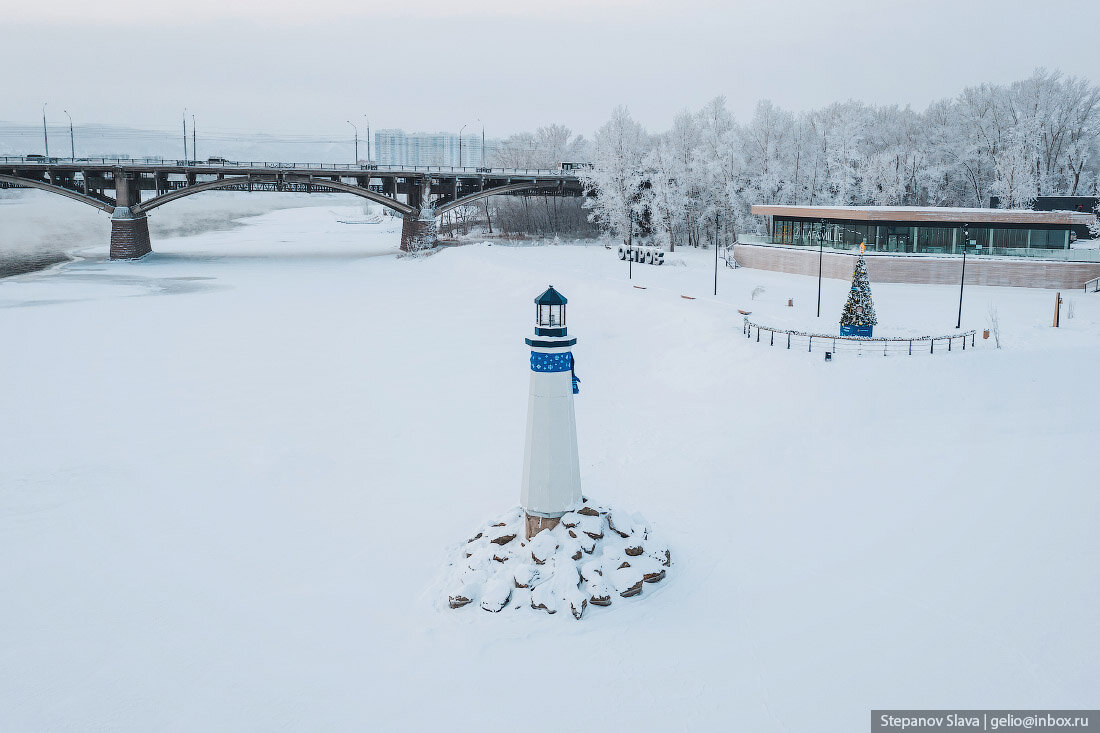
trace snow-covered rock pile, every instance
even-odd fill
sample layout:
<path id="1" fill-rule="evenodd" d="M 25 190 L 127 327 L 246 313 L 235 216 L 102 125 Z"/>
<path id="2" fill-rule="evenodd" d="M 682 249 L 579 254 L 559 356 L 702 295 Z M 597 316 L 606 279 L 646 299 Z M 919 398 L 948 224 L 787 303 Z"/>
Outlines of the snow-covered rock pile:
<path id="1" fill-rule="evenodd" d="M 579 620 L 589 605 L 610 606 L 614 600 L 642 596 L 644 584 L 662 581 L 671 566 L 671 556 L 667 546 L 653 538 L 643 517 L 587 503 L 587 498 L 581 506 L 564 515 L 556 527 L 541 532 L 529 541 L 524 539 L 524 513 L 519 507 L 490 522 L 462 547 L 454 563 L 447 588 L 449 605 L 453 609 L 475 604 L 487 611 L 498 612 L 505 608 L 540 610 L 552 614 L 565 609 Z"/>

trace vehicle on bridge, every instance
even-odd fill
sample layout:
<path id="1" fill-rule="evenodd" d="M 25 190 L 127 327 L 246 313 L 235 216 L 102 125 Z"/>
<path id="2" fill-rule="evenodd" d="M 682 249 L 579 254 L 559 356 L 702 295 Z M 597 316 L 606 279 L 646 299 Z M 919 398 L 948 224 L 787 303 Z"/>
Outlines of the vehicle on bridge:
<path id="1" fill-rule="evenodd" d="M 559 171 L 563 172 L 571 172 L 584 169 L 591 169 L 595 166 L 590 162 L 559 162 Z"/>
<path id="2" fill-rule="evenodd" d="M 230 164 L 230 161 L 223 157 L 219 156 L 212 156 L 207 159 L 207 164 L 214 164 L 225 165 Z"/>

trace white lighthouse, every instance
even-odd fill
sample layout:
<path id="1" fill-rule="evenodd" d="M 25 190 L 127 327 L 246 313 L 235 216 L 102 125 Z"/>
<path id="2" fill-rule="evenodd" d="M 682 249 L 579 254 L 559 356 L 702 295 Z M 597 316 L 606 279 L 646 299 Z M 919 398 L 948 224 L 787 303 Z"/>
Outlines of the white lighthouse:
<path id="1" fill-rule="evenodd" d="M 551 286 L 536 299 L 536 320 L 535 337 L 524 339 L 531 348 L 530 366 L 531 370 L 521 501 L 525 514 L 525 536 L 529 539 L 543 529 L 554 527 L 568 510 L 582 501 L 577 437 L 573 397 L 578 391 L 571 348 L 577 340 L 567 334 L 565 312 L 567 299 Z"/>

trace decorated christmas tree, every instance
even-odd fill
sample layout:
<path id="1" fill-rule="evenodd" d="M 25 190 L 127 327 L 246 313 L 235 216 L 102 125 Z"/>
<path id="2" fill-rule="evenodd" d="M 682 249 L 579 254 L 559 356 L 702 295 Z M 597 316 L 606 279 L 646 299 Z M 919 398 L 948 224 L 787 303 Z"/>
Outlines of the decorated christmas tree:
<path id="1" fill-rule="evenodd" d="M 841 335 L 872 336 L 873 326 L 877 323 L 864 256 L 862 251 L 856 263 L 850 293 L 840 319 Z"/>

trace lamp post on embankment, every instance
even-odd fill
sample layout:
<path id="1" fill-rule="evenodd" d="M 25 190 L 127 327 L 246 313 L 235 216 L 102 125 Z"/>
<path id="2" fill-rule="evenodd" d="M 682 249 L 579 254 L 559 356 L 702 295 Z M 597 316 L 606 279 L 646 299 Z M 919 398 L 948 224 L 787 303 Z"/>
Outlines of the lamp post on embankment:
<path id="1" fill-rule="evenodd" d="M 46 123 L 46 109 L 47 103 L 43 103 L 42 110 L 43 128 L 44 142 L 45 156 L 48 162 L 49 157 L 48 142 L 48 137 Z"/>
<path id="2" fill-rule="evenodd" d="M 715 230 L 714 247 L 715 251 L 714 274 L 714 295 L 717 296 L 718 272 L 718 257 L 719 235 L 719 214 L 716 210 L 715 217 Z"/>
<path id="3" fill-rule="evenodd" d="M 825 238 L 825 229 L 826 223 L 825 219 L 822 219 L 818 236 L 819 240 L 819 270 L 818 285 L 817 308 L 817 317 L 820 317 L 821 294 L 822 278 L 823 246 Z"/>
<path id="4" fill-rule="evenodd" d="M 349 120 L 346 122 L 353 127 L 354 135 L 354 158 L 353 163 L 357 165 L 359 157 L 358 154 L 358 133 L 357 126 Z"/>
<path id="5" fill-rule="evenodd" d="M 371 163 L 371 141 L 370 124 L 368 116 L 364 114 L 362 115 L 366 122 L 366 131 L 367 153 L 367 164 L 370 165 Z"/>
<path id="6" fill-rule="evenodd" d="M 71 159 L 75 161 L 75 144 L 73 128 L 73 124 L 71 116 L 67 111 L 68 110 L 63 110 L 69 120 L 70 124 L 70 131 L 71 153 Z"/>
<path id="7" fill-rule="evenodd" d="M 964 224 L 963 258 L 962 267 L 962 271 L 960 281 L 960 294 L 958 316 L 956 328 L 961 328 L 961 316 L 963 300 L 963 291 L 965 283 L 965 273 L 967 246 L 969 242 L 968 231 L 968 224 Z"/>

